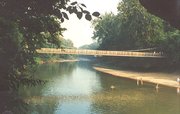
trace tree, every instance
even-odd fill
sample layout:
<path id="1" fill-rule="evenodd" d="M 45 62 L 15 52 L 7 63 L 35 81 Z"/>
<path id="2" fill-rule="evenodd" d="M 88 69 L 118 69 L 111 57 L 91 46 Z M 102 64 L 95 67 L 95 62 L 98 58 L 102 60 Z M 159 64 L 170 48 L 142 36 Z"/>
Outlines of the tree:
<path id="1" fill-rule="evenodd" d="M 106 49 L 121 50 L 125 50 L 141 48 L 153 47 L 157 46 L 158 42 L 160 42 L 163 37 L 163 21 L 160 19 L 154 16 L 149 14 L 140 4 L 137 0 L 121 0 L 123 1 L 119 3 L 118 8 L 118 14 L 116 15 L 110 14 L 106 14 L 102 16 L 102 20 L 97 19 L 99 20 L 94 21 L 94 27 L 95 29 L 93 38 L 98 40 L 99 43 L 101 48 Z"/>
<path id="2" fill-rule="evenodd" d="M 84 45 L 78 48 L 81 49 L 85 49 L 94 50 L 98 49 L 99 46 L 97 42 L 92 42 L 94 43 Z"/>
<path id="3" fill-rule="evenodd" d="M 167 26 L 165 26 L 165 32 L 166 30 L 164 37 L 162 41 L 158 47 L 159 47 L 160 51 L 164 53 L 164 55 L 168 57 L 171 63 L 175 64 L 179 64 L 180 60 L 180 50 L 179 52 L 180 46 L 180 30 L 178 30 L 174 28 Z"/>
<path id="4" fill-rule="evenodd" d="M 94 30 L 93 34 L 93 39 L 97 40 L 97 41 L 99 44 L 99 48 L 101 49 L 105 49 L 109 50 L 116 49 L 113 44 L 117 37 L 119 37 L 119 30 L 120 32 L 119 28 L 118 28 L 121 23 L 119 21 L 117 17 L 113 14 L 112 13 L 108 14 L 107 13 L 102 16 L 102 19 L 97 19 L 93 21 Z"/>
<path id="5" fill-rule="evenodd" d="M 122 23 L 121 28 L 122 32 L 121 32 L 125 38 L 132 39 L 132 42 L 135 42 L 133 43 L 131 43 L 132 47 L 143 48 L 148 47 L 152 47 L 156 46 L 156 43 L 162 38 L 163 28 L 163 21 L 160 19 L 148 13 L 140 4 L 137 0 L 124 0 L 119 4 L 118 9 L 120 17 L 121 15 Z"/>
<path id="6" fill-rule="evenodd" d="M 77 18 L 81 19 L 84 14 L 87 20 L 91 20 L 92 16 L 98 17 L 100 13 L 96 12 L 91 14 L 89 11 L 85 10 L 86 6 L 82 3 L 72 2 L 72 3 L 68 0 L 0 0 L 0 24 L 3 26 L 0 26 L 0 43 L 4 45 L 0 45 L 0 61 L 2 61 L 5 63 L 0 65 L 0 74 L 4 75 L 1 77 L 9 77 L 10 83 L 13 84 L 12 87 L 15 87 L 14 82 L 15 81 L 19 83 L 23 79 L 28 77 L 24 71 L 28 69 L 28 65 L 32 65 L 35 64 L 34 57 L 36 53 L 36 49 L 42 47 L 46 43 L 50 43 L 54 44 L 59 45 L 57 36 L 62 34 L 63 29 L 60 24 L 66 19 L 68 19 L 68 13 L 71 14 L 73 13 L 77 15 Z"/>

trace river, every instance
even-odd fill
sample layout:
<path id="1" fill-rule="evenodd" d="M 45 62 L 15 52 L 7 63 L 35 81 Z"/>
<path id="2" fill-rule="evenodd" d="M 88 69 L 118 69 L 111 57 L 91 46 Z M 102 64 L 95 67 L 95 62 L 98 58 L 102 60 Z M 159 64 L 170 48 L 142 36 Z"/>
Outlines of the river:
<path id="1" fill-rule="evenodd" d="M 135 81 L 116 77 L 98 72 L 92 69 L 92 65 L 88 62 L 73 62 L 69 63 L 59 63 L 43 64 L 39 66 L 37 70 L 34 74 L 38 79 L 48 80 L 48 82 L 43 85 L 29 87 L 27 86 L 23 86 L 20 88 L 18 93 L 26 104 L 26 114 L 180 114 L 180 95 L 175 92 L 174 89 L 164 87 L 158 92 L 155 90 L 154 85 L 148 84 L 141 86 L 137 86 Z M 111 90 L 111 86 L 114 86 L 115 88 Z"/>

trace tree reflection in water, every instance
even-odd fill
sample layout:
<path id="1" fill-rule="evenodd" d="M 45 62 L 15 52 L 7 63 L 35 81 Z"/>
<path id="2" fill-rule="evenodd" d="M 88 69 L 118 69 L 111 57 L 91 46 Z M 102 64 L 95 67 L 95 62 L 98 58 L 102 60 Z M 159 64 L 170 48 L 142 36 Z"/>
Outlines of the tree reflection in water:
<path id="1" fill-rule="evenodd" d="M 6 91 L 1 91 L 0 94 L 0 113 L 3 114 L 12 114 L 10 113 L 15 114 L 24 114 L 29 111 L 27 109 L 28 104 L 23 101 L 20 97 L 21 96 L 18 96 L 16 92 Z"/>
<path id="2" fill-rule="evenodd" d="M 44 86 L 45 85 L 40 85 L 32 87 L 29 87 L 25 85 L 21 85 L 19 89 L 13 92 L 12 91 L 4 90 L 0 90 L 0 114 L 33 114 L 53 114 L 54 110 L 55 112 L 56 106 L 57 104 L 56 99 L 51 100 L 51 101 L 42 99 L 45 101 L 43 103 L 38 101 L 42 100 L 41 97 L 33 100 L 38 102 L 29 103 L 24 100 L 26 98 L 24 97 L 29 97 L 35 95 L 41 95 L 41 91 L 43 90 Z M 38 75 L 37 79 L 44 79 L 44 80 L 52 78 L 54 78 L 50 76 L 56 76 L 60 74 L 66 74 L 71 75 L 73 69 L 75 68 L 76 64 L 72 63 L 67 63 L 69 64 L 64 63 L 62 64 L 47 64 L 41 65 L 35 74 L 36 75 Z M 40 71 L 41 75 L 40 76 L 38 71 Z M 4 83 L 1 79 L 1 84 Z M 7 86 L 2 85 L 5 87 Z M 29 91 L 26 90 L 28 89 Z"/>
<path id="3" fill-rule="evenodd" d="M 14 114 L 78 114 L 121 114 L 119 113 L 128 114 L 151 114 L 155 113 L 162 114 L 179 114 L 179 97 L 172 88 L 167 88 L 161 87 L 159 92 L 157 93 L 155 89 L 155 85 L 145 83 L 141 86 L 136 86 L 136 81 L 115 77 L 102 73 L 96 72 L 90 68 L 86 62 L 75 64 L 70 63 L 57 64 L 45 64 L 40 66 L 36 73 L 38 79 L 47 79 L 51 80 L 44 85 L 32 86 L 33 87 L 23 86 L 16 92 L 18 93 L 6 92 L 0 94 L 0 114 L 6 111 L 10 111 Z M 115 85 L 115 89 L 110 89 L 111 85 Z"/>

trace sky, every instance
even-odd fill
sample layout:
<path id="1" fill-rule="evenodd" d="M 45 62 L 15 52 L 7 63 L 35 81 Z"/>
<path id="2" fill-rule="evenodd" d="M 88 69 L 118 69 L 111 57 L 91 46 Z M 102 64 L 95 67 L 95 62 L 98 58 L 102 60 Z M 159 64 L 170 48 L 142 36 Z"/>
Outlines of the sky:
<path id="1" fill-rule="evenodd" d="M 73 15 L 69 15 L 69 20 L 64 20 L 66 21 L 62 24 L 62 28 L 63 27 L 67 29 L 63 34 L 64 38 L 67 39 L 71 39 L 69 40 L 73 41 L 75 47 L 79 47 L 86 44 L 91 44 L 93 41 L 91 37 L 93 36 L 93 28 L 91 22 L 86 20 L 87 19 L 82 18 L 81 20 L 78 19 L 75 14 L 71 14 Z M 107 12 L 110 12 L 117 13 L 117 6 L 120 0 L 76 0 L 79 3 L 83 3 L 87 6 L 87 10 L 91 12 L 97 11 L 101 14 L 103 14 Z M 72 3 L 74 0 L 71 0 Z"/>

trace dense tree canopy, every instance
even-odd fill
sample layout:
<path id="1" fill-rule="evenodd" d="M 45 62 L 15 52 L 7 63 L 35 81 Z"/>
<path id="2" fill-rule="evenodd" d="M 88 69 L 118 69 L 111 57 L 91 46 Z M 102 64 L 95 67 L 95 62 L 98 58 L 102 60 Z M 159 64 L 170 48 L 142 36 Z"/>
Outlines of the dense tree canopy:
<path id="1" fill-rule="evenodd" d="M 90 13 L 86 8 L 85 4 L 80 3 L 76 2 L 71 2 L 68 0 L 0 0 L 0 57 L 0 61 L 4 63 L 0 65 L 0 72 L 2 80 L 7 80 L 7 77 L 14 81 L 15 80 L 19 81 L 24 79 L 27 74 L 22 72 L 28 69 L 28 65 L 34 65 L 34 56 L 37 48 L 43 47 L 45 43 L 55 44 L 60 47 L 58 36 L 62 34 L 63 28 L 62 29 L 61 24 L 65 19 L 69 19 L 68 15 L 73 13 L 77 15 L 77 18 L 81 19 L 84 16 L 87 20 L 91 20 L 93 16 L 98 17 L 100 13 L 96 12 Z M 11 83 L 11 81 L 7 81 Z"/>
<path id="2" fill-rule="evenodd" d="M 123 0 L 123 2 L 119 4 L 118 10 L 119 10 L 121 18 L 122 18 L 121 23 L 122 21 L 122 34 L 123 34 L 125 38 L 132 39 L 132 46 L 134 43 L 134 47 L 143 48 L 150 47 L 154 47 L 156 43 L 161 37 L 162 39 L 162 24 L 162 20 L 148 13 L 140 4 L 137 0 Z"/>
<path id="3" fill-rule="evenodd" d="M 118 4 L 118 13 L 117 15 L 109 14 L 105 14 L 102 18 L 104 19 L 100 20 L 100 19 L 94 21 L 94 29 L 95 27 L 94 35 L 93 39 L 97 39 L 100 44 L 101 48 L 116 49 L 120 50 L 129 49 L 139 48 L 154 47 L 159 40 L 161 40 L 162 36 L 162 25 L 163 21 L 156 17 L 151 15 L 148 13 L 146 11 L 140 4 L 137 0 L 124 0 Z"/>
<path id="4" fill-rule="evenodd" d="M 96 39 L 100 45 L 100 49 L 114 49 L 113 41 L 115 41 L 115 40 L 118 36 L 120 30 L 119 30 L 117 25 L 116 27 L 117 23 L 119 26 L 119 22 L 118 20 L 114 14 L 110 13 L 111 14 L 106 14 L 102 16 L 102 19 L 94 20 L 93 25 L 95 30 L 94 33 L 93 39 Z"/>
<path id="5" fill-rule="evenodd" d="M 157 51 L 163 51 L 166 56 L 170 57 L 170 60 L 179 61 L 180 59 L 180 55 L 178 50 L 180 49 L 179 44 L 180 34 L 179 30 L 176 29 L 172 27 L 166 22 L 155 16 L 154 16 L 147 12 L 147 10 L 140 4 L 138 0 L 121 0 L 123 1 L 119 3 L 118 8 L 118 13 L 119 14 L 115 15 L 111 13 L 102 15 L 102 19 L 97 19 L 93 22 L 94 30 L 94 34 L 93 39 L 97 40 L 100 46 L 99 48 L 101 49 L 118 50 L 130 50 L 154 47 L 157 48 Z"/>

